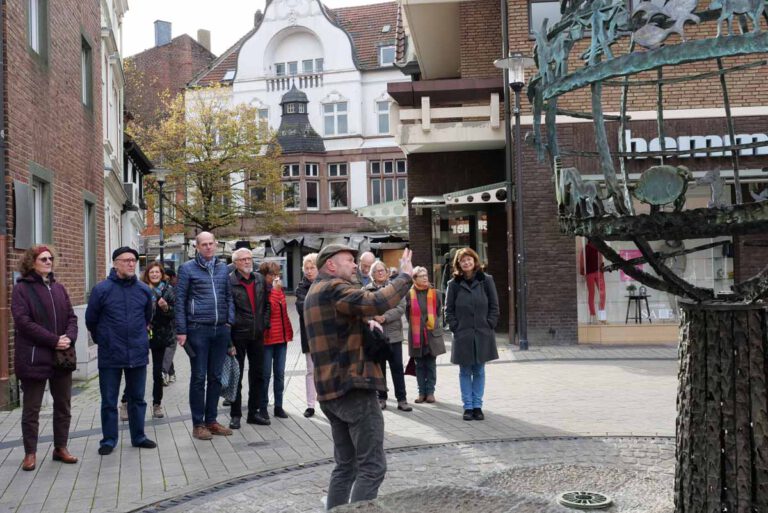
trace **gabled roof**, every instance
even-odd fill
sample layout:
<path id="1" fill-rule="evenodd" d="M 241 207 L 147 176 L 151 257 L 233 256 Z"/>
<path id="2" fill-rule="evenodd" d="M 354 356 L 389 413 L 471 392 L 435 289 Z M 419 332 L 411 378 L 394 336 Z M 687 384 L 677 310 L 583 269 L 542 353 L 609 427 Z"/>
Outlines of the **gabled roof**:
<path id="1" fill-rule="evenodd" d="M 354 59 L 359 69 L 364 71 L 379 69 L 379 46 L 397 45 L 397 15 L 398 9 L 396 1 L 376 4 L 356 6 L 333 9 L 323 5 L 323 9 L 330 21 L 344 30 L 349 36 L 353 46 Z M 221 82 L 227 71 L 236 69 L 240 49 L 245 42 L 258 30 L 258 26 L 253 28 L 211 64 L 209 68 L 203 71 L 188 84 L 192 86 L 205 86 Z M 382 32 L 385 25 L 389 25 L 389 31 Z"/>

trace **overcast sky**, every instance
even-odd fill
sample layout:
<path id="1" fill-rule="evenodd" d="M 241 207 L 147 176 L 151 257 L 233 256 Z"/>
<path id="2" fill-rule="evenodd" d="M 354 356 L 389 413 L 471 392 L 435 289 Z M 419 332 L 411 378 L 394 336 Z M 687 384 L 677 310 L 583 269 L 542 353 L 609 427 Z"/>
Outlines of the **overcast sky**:
<path id="1" fill-rule="evenodd" d="M 158 19 L 172 23 L 172 36 L 176 37 L 185 33 L 196 39 L 198 29 L 206 29 L 211 31 L 212 52 L 218 57 L 248 31 L 252 28 L 256 9 L 264 10 L 265 0 L 128 0 L 129 8 L 124 17 L 123 34 L 123 57 L 128 57 L 154 46 L 154 21 Z M 332 8 L 346 6 L 377 3 L 384 0 L 325 0 L 325 4 Z"/>

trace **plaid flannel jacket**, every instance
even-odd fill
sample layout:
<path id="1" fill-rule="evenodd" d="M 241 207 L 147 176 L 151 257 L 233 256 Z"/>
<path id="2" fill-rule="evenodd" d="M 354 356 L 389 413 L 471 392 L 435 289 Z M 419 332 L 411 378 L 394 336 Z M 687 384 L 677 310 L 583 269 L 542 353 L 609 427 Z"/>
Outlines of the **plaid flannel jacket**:
<path id="1" fill-rule="evenodd" d="M 318 401 L 327 401 L 341 397 L 352 389 L 365 389 L 386 390 L 386 382 L 378 363 L 366 360 L 364 356 L 362 328 L 363 318 L 381 314 L 397 306 L 411 286 L 412 280 L 408 274 L 401 274 L 388 285 L 374 292 L 364 290 L 344 279 L 321 273 L 310 288 L 304 304 L 304 317 L 311 355 L 314 365 L 314 375 Z"/>

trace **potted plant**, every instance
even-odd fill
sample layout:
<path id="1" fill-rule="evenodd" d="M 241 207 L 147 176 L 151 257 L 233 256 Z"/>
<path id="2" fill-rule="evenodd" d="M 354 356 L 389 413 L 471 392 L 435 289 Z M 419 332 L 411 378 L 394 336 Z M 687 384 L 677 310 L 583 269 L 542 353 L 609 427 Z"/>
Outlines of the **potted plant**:
<path id="1" fill-rule="evenodd" d="M 634 283 L 630 283 L 626 288 L 627 291 L 630 296 L 632 296 L 636 295 L 637 288 L 635 284 Z"/>

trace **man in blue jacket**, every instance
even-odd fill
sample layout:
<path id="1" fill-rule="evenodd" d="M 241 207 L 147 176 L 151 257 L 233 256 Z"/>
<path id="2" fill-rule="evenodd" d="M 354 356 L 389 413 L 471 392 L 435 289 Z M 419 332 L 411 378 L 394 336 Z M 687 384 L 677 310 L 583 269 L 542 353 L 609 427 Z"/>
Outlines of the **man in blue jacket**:
<path id="1" fill-rule="evenodd" d="M 202 440 L 211 440 L 213 435 L 231 435 L 233 431 L 217 422 L 217 411 L 221 385 L 220 381 L 224 359 L 231 341 L 230 328 L 236 319 L 228 268 L 226 264 L 215 258 L 217 244 L 214 235 L 208 232 L 202 232 L 196 237 L 197 257 L 179 267 L 176 291 L 176 326 L 177 340 L 190 356 L 191 372 L 189 398 L 193 424 L 193 437 Z"/>
<path id="2" fill-rule="evenodd" d="M 131 442 L 134 447 L 155 448 L 157 444 L 145 436 L 144 425 L 146 403 L 144 399 L 149 348 L 148 327 L 152 317 L 152 293 L 148 286 L 136 278 L 137 251 L 128 247 L 120 247 L 113 252 L 113 267 L 108 278 L 98 284 L 92 289 L 86 312 L 86 325 L 94 341 L 98 346 L 99 381 L 101 397 L 101 420 L 103 437 L 98 452 L 103 456 L 111 453 L 118 442 L 118 412 L 117 405 L 122 373 L 125 374 Z"/>

